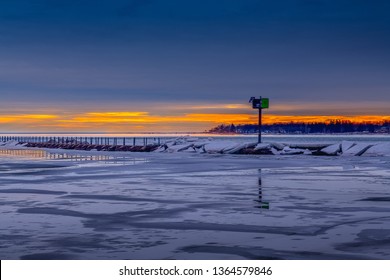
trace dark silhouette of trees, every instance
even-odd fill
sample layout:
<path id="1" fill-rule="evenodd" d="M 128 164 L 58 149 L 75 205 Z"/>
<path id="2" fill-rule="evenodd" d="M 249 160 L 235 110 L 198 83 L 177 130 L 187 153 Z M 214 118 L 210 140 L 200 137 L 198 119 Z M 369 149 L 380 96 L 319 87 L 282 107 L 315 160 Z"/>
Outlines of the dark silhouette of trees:
<path id="1" fill-rule="evenodd" d="M 266 124 L 262 125 L 262 131 L 270 133 L 293 134 L 327 133 L 390 133 L 390 123 L 389 121 L 378 123 L 368 122 L 356 123 L 346 120 L 340 120 L 336 119 L 325 123 L 323 122 L 313 122 L 309 123 L 297 122 L 284 123 Z M 244 124 L 236 125 L 232 124 L 228 125 L 222 124 L 211 129 L 207 132 L 211 133 L 232 134 L 230 133 L 243 134 L 256 133 L 258 132 L 258 128 L 257 124 Z"/>

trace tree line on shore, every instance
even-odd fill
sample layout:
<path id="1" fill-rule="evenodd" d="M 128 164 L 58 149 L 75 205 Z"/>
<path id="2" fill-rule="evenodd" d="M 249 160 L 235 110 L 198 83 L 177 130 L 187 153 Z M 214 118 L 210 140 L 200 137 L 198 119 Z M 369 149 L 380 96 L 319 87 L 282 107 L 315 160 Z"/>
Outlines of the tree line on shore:
<path id="1" fill-rule="evenodd" d="M 283 134 L 300 134 L 323 133 L 390 133 L 390 122 L 388 121 L 378 123 L 368 122 L 355 123 L 347 120 L 332 120 L 328 122 L 313 122 L 309 123 L 299 122 L 264 124 L 262 126 L 262 130 L 263 132 Z M 208 133 L 231 134 L 241 134 L 258 133 L 258 124 L 241 124 L 237 125 L 231 124 L 229 125 L 225 124 L 221 124 L 207 131 Z"/>

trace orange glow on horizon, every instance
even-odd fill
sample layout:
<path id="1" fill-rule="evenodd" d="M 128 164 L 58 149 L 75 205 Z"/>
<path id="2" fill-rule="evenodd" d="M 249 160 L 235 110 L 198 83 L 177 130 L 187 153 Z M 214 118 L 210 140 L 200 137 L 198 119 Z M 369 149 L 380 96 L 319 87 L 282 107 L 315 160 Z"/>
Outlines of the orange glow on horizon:
<path id="1" fill-rule="evenodd" d="M 88 116 L 105 117 L 138 117 L 147 116 L 148 114 L 148 112 L 90 112 L 85 114 Z"/>
<path id="2" fill-rule="evenodd" d="M 220 124 L 253 124 L 257 123 L 257 114 L 209 113 L 186 114 L 172 115 L 152 115 L 147 112 L 88 112 L 84 113 L 77 113 L 66 115 L 34 114 L 14 115 L 0 115 L 0 131 L 4 131 L 4 128 L 11 129 L 16 128 L 17 131 L 24 131 L 28 130 L 41 131 L 97 131 L 106 132 L 153 131 L 157 132 L 172 131 L 203 131 Z M 378 123 L 390 121 L 390 116 L 368 115 L 346 116 L 334 115 L 336 116 L 309 116 L 275 115 L 265 113 L 263 117 L 263 123 L 267 124 L 297 122 L 309 123 L 314 122 L 322 122 L 327 123 L 333 120 L 350 121 L 354 123 L 361 123 L 365 122 Z"/>

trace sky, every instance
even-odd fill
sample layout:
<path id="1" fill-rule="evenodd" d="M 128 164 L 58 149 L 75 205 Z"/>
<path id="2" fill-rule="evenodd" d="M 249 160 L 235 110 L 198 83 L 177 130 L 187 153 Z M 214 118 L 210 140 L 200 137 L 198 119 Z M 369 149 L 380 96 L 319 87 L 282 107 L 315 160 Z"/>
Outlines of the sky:
<path id="1" fill-rule="evenodd" d="M 55 0 L 0 0 L 0 132 L 29 131 L 83 131 L 122 132 L 145 131 L 202 131 L 221 123 L 244 123 L 256 121 L 256 112 L 247 101 L 252 96 L 270 97 L 270 108 L 263 113 L 266 122 L 310 120 L 343 117 L 355 120 L 375 120 L 388 119 L 390 112 L 390 1 L 342 0 L 150 0 L 81 0 L 75 1 Z"/>

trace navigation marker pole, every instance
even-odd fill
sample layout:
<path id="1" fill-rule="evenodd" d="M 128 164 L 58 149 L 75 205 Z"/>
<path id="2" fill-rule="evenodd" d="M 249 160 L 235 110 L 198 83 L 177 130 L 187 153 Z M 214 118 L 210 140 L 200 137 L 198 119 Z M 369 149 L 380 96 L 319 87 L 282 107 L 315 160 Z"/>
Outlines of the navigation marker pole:
<path id="1" fill-rule="evenodd" d="M 262 143 L 261 135 L 262 119 L 262 110 L 261 106 L 259 106 L 258 115 L 258 143 Z M 260 97 L 260 103 L 261 105 L 261 101 L 262 99 L 260 95 Z"/>
<path id="2" fill-rule="evenodd" d="M 259 110 L 258 121 L 258 143 L 262 143 L 261 135 L 262 119 L 262 109 L 266 109 L 269 108 L 269 98 L 262 98 L 261 95 L 259 99 L 258 99 L 254 97 L 251 97 L 249 101 L 249 103 L 252 103 L 252 107 L 253 109 L 257 109 Z"/>

